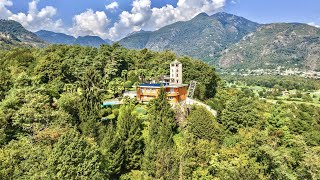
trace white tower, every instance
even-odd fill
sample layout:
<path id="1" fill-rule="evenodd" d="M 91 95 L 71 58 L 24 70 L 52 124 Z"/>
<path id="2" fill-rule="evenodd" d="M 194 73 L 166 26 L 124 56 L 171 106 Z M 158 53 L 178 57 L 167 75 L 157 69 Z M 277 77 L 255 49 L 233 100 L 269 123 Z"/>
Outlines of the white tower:
<path id="1" fill-rule="evenodd" d="M 176 60 L 174 61 L 170 64 L 170 84 L 182 84 L 182 63 L 180 63 L 180 62 Z"/>

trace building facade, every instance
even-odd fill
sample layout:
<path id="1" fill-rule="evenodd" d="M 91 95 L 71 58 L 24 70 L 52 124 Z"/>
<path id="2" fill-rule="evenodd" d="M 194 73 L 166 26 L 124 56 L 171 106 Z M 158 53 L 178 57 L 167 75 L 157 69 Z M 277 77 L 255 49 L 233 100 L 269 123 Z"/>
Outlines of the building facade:
<path id="1" fill-rule="evenodd" d="M 143 102 L 148 102 L 153 99 L 158 97 L 160 90 L 161 86 L 162 87 L 166 90 L 168 100 L 172 103 L 177 103 L 186 100 L 187 92 L 187 85 L 182 84 L 180 85 L 173 85 L 162 83 L 164 84 L 140 84 L 140 85 L 137 89 L 137 97 L 138 101 Z"/>
<path id="2" fill-rule="evenodd" d="M 148 102 L 153 99 L 158 97 L 160 90 L 161 86 L 162 87 L 166 90 L 168 100 L 172 103 L 178 103 L 182 101 L 185 101 L 187 97 L 187 89 L 188 85 L 182 83 L 182 65 L 183 64 L 176 60 L 174 62 L 170 63 L 170 80 L 169 82 L 165 81 L 159 83 L 141 84 L 137 87 L 137 100 L 141 102 Z"/>

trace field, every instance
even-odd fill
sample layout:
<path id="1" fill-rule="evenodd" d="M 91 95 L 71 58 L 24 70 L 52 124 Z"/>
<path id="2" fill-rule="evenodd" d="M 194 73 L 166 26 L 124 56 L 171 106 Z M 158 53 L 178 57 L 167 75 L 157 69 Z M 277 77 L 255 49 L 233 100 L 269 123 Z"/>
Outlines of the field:
<path id="1" fill-rule="evenodd" d="M 231 87 L 239 89 L 247 89 L 251 91 L 257 96 L 261 99 L 265 99 L 269 102 L 275 103 L 279 101 L 290 104 L 292 103 L 303 104 L 313 105 L 319 107 L 320 107 L 320 90 L 310 90 L 300 91 L 295 89 L 293 90 L 284 90 L 259 86 L 249 86 L 244 84 L 246 83 L 241 83 L 237 82 L 239 83 L 227 83 L 227 87 Z"/>

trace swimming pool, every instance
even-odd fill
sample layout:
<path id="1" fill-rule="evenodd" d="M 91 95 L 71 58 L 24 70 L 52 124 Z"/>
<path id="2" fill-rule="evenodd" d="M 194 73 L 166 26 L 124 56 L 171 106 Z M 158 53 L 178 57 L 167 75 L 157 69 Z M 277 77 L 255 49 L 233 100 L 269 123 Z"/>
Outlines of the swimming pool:
<path id="1" fill-rule="evenodd" d="M 103 102 L 103 106 L 105 107 L 106 106 L 111 106 L 120 104 L 120 102 L 118 101 L 106 101 L 108 102 Z"/>

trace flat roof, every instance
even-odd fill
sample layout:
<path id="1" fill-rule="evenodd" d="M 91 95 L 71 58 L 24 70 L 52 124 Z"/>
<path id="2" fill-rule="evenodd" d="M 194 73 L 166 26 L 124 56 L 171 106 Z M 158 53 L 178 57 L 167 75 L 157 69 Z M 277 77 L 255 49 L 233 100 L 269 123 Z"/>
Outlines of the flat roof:
<path id="1" fill-rule="evenodd" d="M 160 84 L 160 83 L 158 84 L 142 84 L 138 85 L 141 87 L 154 88 L 161 88 L 161 86 L 165 87 L 165 88 L 169 87 L 170 88 L 187 87 L 189 85 L 187 84 L 172 84 L 166 83 Z"/>
<path id="2" fill-rule="evenodd" d="M 169 85 L 165 87 L 186 87 L 190 85 L 187 84 L 169 84 Z"/>

